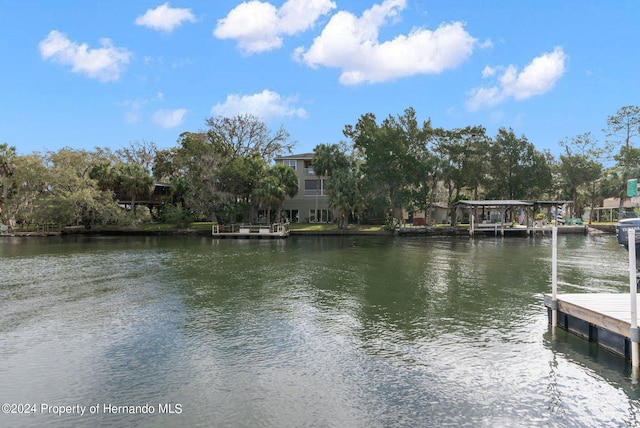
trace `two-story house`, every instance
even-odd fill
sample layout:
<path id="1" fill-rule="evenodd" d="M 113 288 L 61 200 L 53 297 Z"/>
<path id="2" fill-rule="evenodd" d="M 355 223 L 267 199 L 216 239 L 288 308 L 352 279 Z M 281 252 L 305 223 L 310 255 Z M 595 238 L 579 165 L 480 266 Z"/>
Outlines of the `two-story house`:
<path id="1" fill-rule="evenodd" d="M 293 155 L 274 158 L 276 163 L 289 166 L 295 171 L 299 181 L 299 190 L 296 196 L 285 200 L 283 206 L 283 211 L 287 217 L 291 222 L 328 222 L 332 221 L 332 214 L 328 206 L 328 197 L 326 191 L 326 186 L 327 178 L 323 176 L 317 176 L 312 165 L 313 153 L 306 153 L 304 154 Z"/>

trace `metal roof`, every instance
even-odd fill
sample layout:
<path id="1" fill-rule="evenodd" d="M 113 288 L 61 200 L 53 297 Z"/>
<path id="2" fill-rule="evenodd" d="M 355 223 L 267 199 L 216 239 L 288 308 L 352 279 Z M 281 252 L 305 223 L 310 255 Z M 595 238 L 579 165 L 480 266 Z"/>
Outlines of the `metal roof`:
<path id="1" fill-rule="evenodd" d="M 516 200 L 460 200 L 451 205 L 456 206 L 475 206 L 494 207 L 517 206 L 531 206 L 535 205 L 531 202 Z"/>

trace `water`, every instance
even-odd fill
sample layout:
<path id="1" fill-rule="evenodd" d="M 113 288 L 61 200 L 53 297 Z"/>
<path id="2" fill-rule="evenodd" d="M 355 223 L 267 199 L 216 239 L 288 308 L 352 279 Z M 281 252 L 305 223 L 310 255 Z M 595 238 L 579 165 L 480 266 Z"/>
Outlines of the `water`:
<path id="1" fill-rule="evenodd" d="M 561 330 L 551 335 L 541 294 L 550 291 L 551 238 L 481 238 L 293 237 L 287 240 L 212 240 L 208 238 L 165 237 L 105 238 L 42 238 L 5 238 L 0 241 L 0 401 L 37 414 L 0 414 L 0 426 L 24 427 L 111 426 L 171 427 L 175 426 L 232 427 L 556 426 L 561 427 L 640 426 L 640 387 L 633 381 L 629 363 Z M 628 288 L 626 253 L 612 237 L 559 236 L 559 286 L 561 292 L 624 292 Z M 61 410 L 55 406 L 77 406 L 65 410 L 78 412 L 85 405 L 85 415 L 44 413 Z"/>

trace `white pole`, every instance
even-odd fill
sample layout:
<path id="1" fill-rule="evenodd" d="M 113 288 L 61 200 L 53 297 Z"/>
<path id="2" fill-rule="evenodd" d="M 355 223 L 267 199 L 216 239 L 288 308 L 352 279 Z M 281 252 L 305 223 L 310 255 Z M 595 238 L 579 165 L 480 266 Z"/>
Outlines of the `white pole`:
<path id="1" fill-rule="evenodd" d="M 557 304 L 558 306 L 557 297 L 557 230 L 558 232 L 557 226 L 554 226 L 552 230 L 552 306 L 552 327 L 557 327 Z"/>
<path id="2" fill-rule="evenodd" d="M 637 336 L 637 329 L 638 325 L 637 320 L 637 296 L 636 273 L 636 252 L 635 237 L 636 231 L 632 228 L 628 228 L 629 272 L 630 298 L 630 309 L 631 313 L 630 330 L 631 343 L 632 347 L 631 351 L 632 355 L 632 366 L 636 367 L 640 366 L 639 349 L 639 345 Z"/>
<path id="3" fill-rule="evenodd" d="M 471 216 L 471 234 L 473 237 L 474 233 L 475 219 L 475 218 L 473 214 Z"/>

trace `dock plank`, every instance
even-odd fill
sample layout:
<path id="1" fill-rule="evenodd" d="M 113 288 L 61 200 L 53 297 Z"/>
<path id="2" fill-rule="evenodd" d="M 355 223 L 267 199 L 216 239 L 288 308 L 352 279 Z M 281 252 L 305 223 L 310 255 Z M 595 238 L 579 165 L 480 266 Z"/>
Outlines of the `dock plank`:
<path id="1" fill-rule="evenodd" d="M 630 295 L 623 293 L 601 293 L 595 294 L 584 293 L 580 294 L 557 294 L 558 310 L 569 315 L 629 338 L 630 336 L 631 317 L 630 310 Z M 545 294 L 545 305 L 550 306 L 551 294 Z M 639 308 L 640 306 L 640 297 L 637 297 L 637 302 Z"/>

